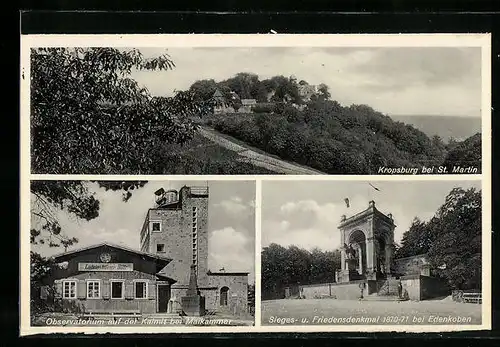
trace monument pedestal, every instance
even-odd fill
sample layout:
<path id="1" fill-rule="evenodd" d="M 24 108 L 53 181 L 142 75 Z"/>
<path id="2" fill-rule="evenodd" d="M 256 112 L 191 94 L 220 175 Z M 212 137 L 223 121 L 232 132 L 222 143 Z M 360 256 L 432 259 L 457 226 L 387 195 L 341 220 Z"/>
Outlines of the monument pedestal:
<path id="1" fill-rule="evenodd" d="M 181 298 L 181 302 L 184 313 L 188 316 L 201 316 L 205 315 L 205 297 L 203 297 L 198 295 L 196 296 L 189 296 L 183 297 Z"/>
<path id="2" fill-rule="evenodd" d="M 355 270 L 345 270 L 340 273 L 340 282 L 343 283 L 347 283 L 349 282 L 363 279 L 363 275 L 361 275 Z"/>

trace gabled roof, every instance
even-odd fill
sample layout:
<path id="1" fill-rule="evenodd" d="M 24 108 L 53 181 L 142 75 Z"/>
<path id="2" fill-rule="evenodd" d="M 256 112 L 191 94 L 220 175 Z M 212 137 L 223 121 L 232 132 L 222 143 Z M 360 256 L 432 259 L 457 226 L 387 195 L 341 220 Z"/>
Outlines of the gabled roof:
<path id="1" fill-rule="evenodd" d="M 222 93 L 219 89 L 216 89 L 216 90 L 213 95 L 213 97 L 219 97 L 217 98 L 224 97 Z"/>
<path id="2" fill-rule="evenodd" d="M 167 264 L 173 260 L 170 258 L 164 257 L 149 253 L 118 245 L 106 242 L 98 244 L 94 245 L 77 249 L 62 253 L 52 256 L 55 260 L 61 262 L 66 260 L 72 257 L 77 254 L 102 247 L 108 247 L 113 248 L 118 250 L 143 256 L 148 258 L 152 260 L 156 260 L 164 262 Z"/>

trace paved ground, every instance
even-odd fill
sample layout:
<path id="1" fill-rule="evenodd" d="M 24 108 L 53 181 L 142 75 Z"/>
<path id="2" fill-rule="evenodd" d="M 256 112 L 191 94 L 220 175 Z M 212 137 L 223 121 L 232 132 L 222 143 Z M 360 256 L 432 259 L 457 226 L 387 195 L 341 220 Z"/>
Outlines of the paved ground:
<path id="1" fill-rule="evenodd" d="M 241 161 L 250 163 L 256 166 L 262 167 L 280 174 L 295 174 L 312 175 L 325 174 L 316 170 L 285 161 L 274 157 L 259 150 L 253 148 L 234 139 L 229 136 L 220 134 L 214 130 L 207 127 L 199 128 L 199 134 L 213 142 L 225 148 L 235 152 L 239 155 Z"/>
<path id="2" fill-rule="evenodd" d="M 468 325 L 481 324 L 481 305 L 477 304 L 457 303 L 447 299 L 443 300 L 433 300 L 417 302 L 407 301 L 402 302 L 341 300 L 331 299 L 286 299 L 278 300 L 263 301 L 261 313 L 262 325 L 318 325 L 359 324 L 412 325 L 416 324 L 427 325 L 447 325 L 464 324 Z"/>

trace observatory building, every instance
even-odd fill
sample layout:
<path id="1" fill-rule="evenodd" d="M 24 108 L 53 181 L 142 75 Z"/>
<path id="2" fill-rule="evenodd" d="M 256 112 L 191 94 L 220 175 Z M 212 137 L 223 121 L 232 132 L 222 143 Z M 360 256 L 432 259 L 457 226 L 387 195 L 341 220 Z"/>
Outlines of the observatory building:
<path id="1" fill-rule="evenodd" d="M 223 313 L 233 315 L 240 315 L 246 313 L 248 305 L 248 272 L 212 272 L 208 267 L 208 243 L 209 191 L 208 187 L 192 187 L 184 186 L 178 191 L 161 189 L 155 192 L 153 207 L 147 209 L 145 218 L 140 235 L 140 244 L 137 250 L 127 248 L 109 243 L 105 243 L 63 253 L 54 257 L 59 266 L 53 272 L 51 278 L 47 280 L 47 286 L 41 293 L 43 299 L 49 296 L 48 286 L 54 284 L 55 293 L 53 297 L 61 302 L 64 310 L 76 309 L 89 314 L 120 313 L 151 314 L 163 314 L 201 316 L 210 313 Z"/>

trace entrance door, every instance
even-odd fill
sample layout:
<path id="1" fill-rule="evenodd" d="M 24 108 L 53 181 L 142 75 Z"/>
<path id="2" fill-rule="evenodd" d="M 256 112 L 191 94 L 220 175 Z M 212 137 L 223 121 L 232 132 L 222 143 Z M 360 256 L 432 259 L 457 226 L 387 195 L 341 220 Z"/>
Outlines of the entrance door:
<path id="1" fill-rule="evenodd" d="M 158 306 L 157 308 L 158 312 L 167 312 L 168 304 L 168 303 L 170 299 L 170 286 L 166 284 L 158 284 L 157 293 L 157 300 Z"/>
<path id="2" fill-rule="evenodd" d="M 220 306 L 227 306 L 228 304 L 228 294 L 229 288 L 225 286 L 221 288 L 220 293 Z"/>

